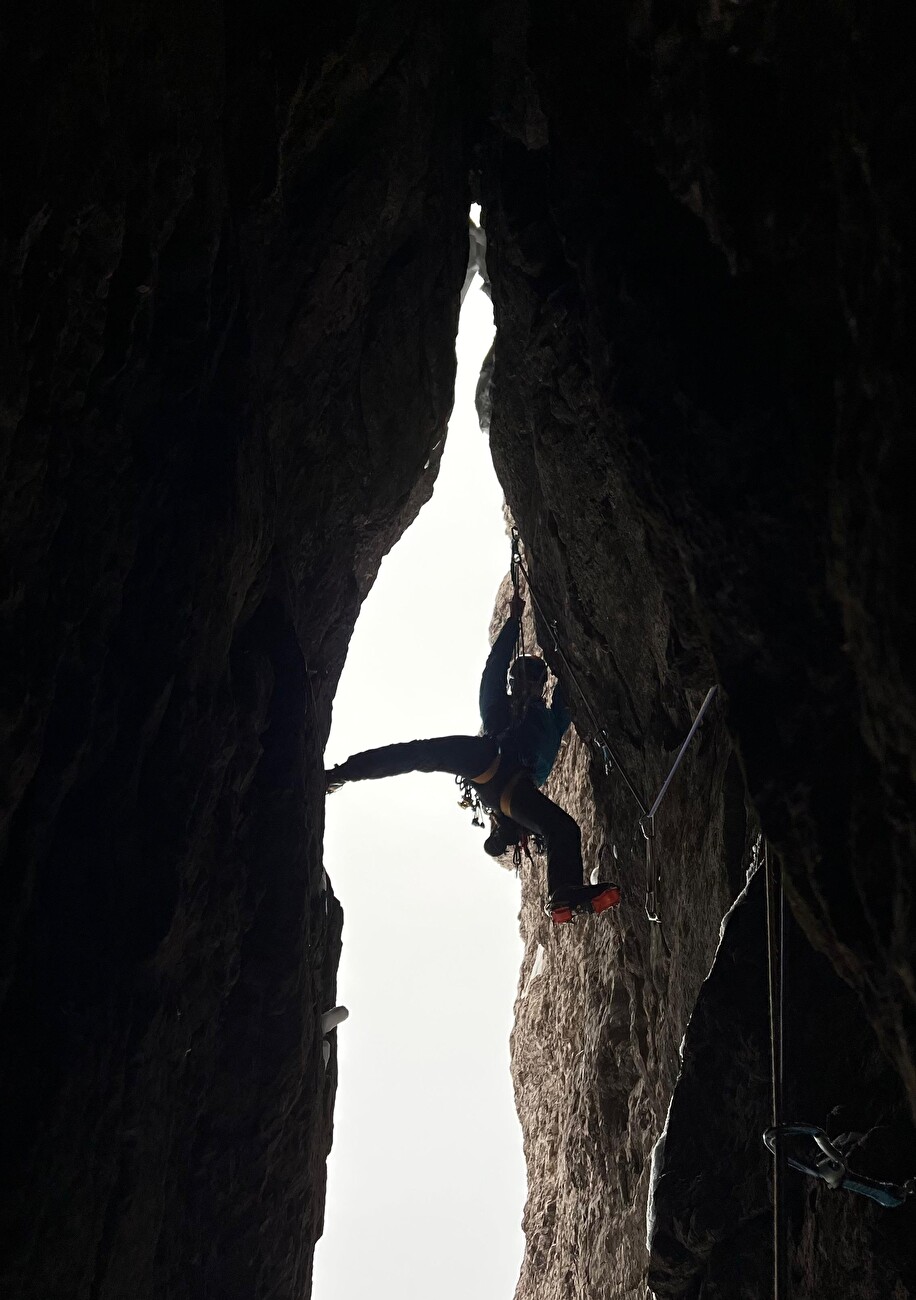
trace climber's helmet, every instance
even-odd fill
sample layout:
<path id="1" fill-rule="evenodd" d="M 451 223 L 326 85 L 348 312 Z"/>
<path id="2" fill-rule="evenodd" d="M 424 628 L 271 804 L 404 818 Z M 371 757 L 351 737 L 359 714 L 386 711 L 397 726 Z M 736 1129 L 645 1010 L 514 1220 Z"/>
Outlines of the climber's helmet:
<path id="1" fill-rule="evenodd" d="M 542 694 L 547 681 L 547 666 L 542 658 L 532 655 L 523 655 L 516 658 L 509 671 L 509 687 L 512 695 L 527 698 L 535 698 Z"/>

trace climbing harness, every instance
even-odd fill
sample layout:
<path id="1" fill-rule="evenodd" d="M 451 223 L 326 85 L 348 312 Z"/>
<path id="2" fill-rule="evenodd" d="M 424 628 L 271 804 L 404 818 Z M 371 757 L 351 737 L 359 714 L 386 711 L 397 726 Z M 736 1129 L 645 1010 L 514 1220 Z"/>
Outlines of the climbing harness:
<path id="1" fill-rule="evenodd" d="M 538 599 L 521 554 L 521 540 L 518 528 L 514 526 L 510 534 L 512 549 L 511 572 L 515 596 L 519 595 L 518 575 L 523 575 L 534 606 L 546 626 L 551 630 L 554 650 L 561 660 L 568 676 L 579 695 L 592 726 L 592 739 L 602 758 L 606 776 L 616 769 L 639 810 L 640 816 L 639 824 L 646 844 L 646 885 L 645 910 L 650 923 L 661 924 L 657 906 L 661 883 L 661 867 L 653 848 L 656 833 L 655 818 L 694 737 L 717 691 L 717 685 L 710 688 L 651 807 L 643 797 L 610 743 L 607 730 L 600 723 L 559 642 L 556 619 L 549 619 Z"/>
<path id="2" fill-rule="evenodd" d="M 518 768 L 509 777 L 499 794 L 499 810 L 505 816 L 511 818 L 511 800 L 514 789 L 528 774 L 524 768 Z"/>
<path id="3" fill-rule="evenodd" d="M 916 1179 L 910 1179 L 901 1184 L 886 1182 L 850 1172 L 846 1157 L 830 1139 L 823 1129 L 815 1125 L 798 1123 L 786 1123 L 766 1129 L 762 1138 L 770 1151 L 776 1154 L 778 1146 L 803 1138 L 809 1140 L 814 1148 L 805 1159 L 799 1154 L 786 1156 L 787 1163 L 791 1168 L 824 1182 L 832 1190 L 845 1190 L 868 1198 L 887 1208 L 899 1208 L 916 1192 Z"/>

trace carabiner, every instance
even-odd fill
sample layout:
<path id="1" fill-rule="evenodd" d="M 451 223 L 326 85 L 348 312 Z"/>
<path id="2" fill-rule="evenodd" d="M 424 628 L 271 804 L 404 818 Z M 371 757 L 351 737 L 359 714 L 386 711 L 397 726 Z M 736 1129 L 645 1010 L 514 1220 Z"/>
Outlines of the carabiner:
<path id="1" fill-rule="evenodd" d="M 902 1184 L 893 1184 L 850 1172 L 845 1158 L 821 1127 L 808 1124 L 791 1123 L 768 1128 L 763 1135 L 763 1142 L 774 1155 L 778 1153 L 778 1144 L 788 1138 L 809 1137 L 822 1154 L 813 1157 L 813 1163 L 787 1154 L 786 1159 L 789 1167 L 825 1183 L 832 1190 L 840 1189 L 864 1196 L 887 1208 L 899 1208 L 916 1191 L 916 1180 L 912 1179 Z"/>

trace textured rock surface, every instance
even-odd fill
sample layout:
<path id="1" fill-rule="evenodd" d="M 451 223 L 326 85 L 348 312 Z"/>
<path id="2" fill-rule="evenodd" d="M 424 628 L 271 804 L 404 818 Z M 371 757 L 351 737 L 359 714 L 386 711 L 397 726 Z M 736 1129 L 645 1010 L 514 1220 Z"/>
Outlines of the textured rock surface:
<path id="1" fill-rule="evenodd" d="M 715 963 L 693 1010 L 683 1049 L 683 1064 L 666 1123 L 664 1148 L 656 1157 L 657 1181 L 652 1198 L 650 1286 L 659 1299 L 695 1294 L 763 1300 L 772 1294 L 772 1276 L 764 1265 L 772 1246 L 770 1192 L 759 1134 L 770 1124 L 768 1005 L 763 972 L 766 966 L 763 872 L 758 871 L 726 920 Z M 785 1046 L 788 1114 L 812 1118 L 835 1138 L 851 1131 L 861 1135 L 849 1157 L 851 1169 L 887 1181 L 904 1182 L 916 1164 L 916 1136 L 909 1121 L 902 1088 L 876 1053 L 858 1001 L 821 956 L 815 954 L 794 925 L 787 932 Z M 860 1296 L 912 1294 L 916 1285 L 910 1208 L 894 1212 L 790 1174 L 787 1189 L 794 1244 L 791 1260 L 795 1294 Z"/>
<path id="2" fill-rule="evenodd" d="M 643 1295 L 646 1257 L 641 1237 L 649 1148 L 661 1129 L 678 1069 L 677 1046 L 717 943 L 720 911 L 742 885 L 748 861 L 743 792 L 779 856 L 804 930 L 834 969 L 820 1001 L 795 988 L 789 1004 L 802 1032 L 839 998 L 836 971 L 852 982 L 866 1009 L 792 1061 L 795 1105 L 860 1109 L 856 1126 L 900 1125 L 899 1152 L 912 1143 L 914 934 L 911 921 L 913 724 L 910 596 L 912 548 L 902 483 L 911 481 L 913 386 L 900 341 L 911 339 L 912 267 L 904 244 L 913 162 L 893 157 L 891 142 L 913 117 L 912 96 L 886 20 L 819 8 L 798 19 L 771 5 L 575 7 L 505 5 L 494 60 L 496 112 L 483 166 L 488 259 L 498 329 L 491 397 L 491 443 L 510 506 L 529 547 L 533 582 L 594 707 L 644 791 L 655 788 L 709 680 L 722 683 L 721 711 L 667 805 L 659 829 L 667 867 L 663 912 L 671 957 L 641 918 L 634 810 L 618 780 L 580 771 L 560 801 L 594 787 L 590 841 L 624 843 L 619 869 L 630 902 L 609 925 L 556 941 L 553 979 L 522 999 L 515 1041 L 516 1072 L 533 1176 L 521 1296 Z M 845 1233 L 845 1252 L 824 1251 L 823 1196 L 799 1187 L 795 1272 L 800 1294 L 847 1294 L 850 1261 L 860 1258 L 862 1292 L 912 1294 L 900 1253 L 876 1263 L 874 1235 L 902 1231 L 863 1202 L 830 1202 L 828 1218 Z M 676 1213 L 698 1225 L 681 1275 L 659 1249 L 652 1276 L 674 1296 L 766 1292 L 769 1257 L 765 1230 L 713 1250 L 730 1232 L 704 1200 L 702 1171 L 695 1169 Z M 759 1209 L 767 1162 L 754 1136 L 767 1087 L 704 1057 L 700 1029 L 684 1068 L 705 1108 L 730 1113 L 735 1173 L 752 1219 Z M 685 1103 L 666 1155 L 691 1167 L 692 1129 L 706 1118 Z M 544 929 L 531 888 L 523 917 L 529 944 L 522 989 Z M 738 1014 L 749 1037 L 760 1015 L 752 1000 Z M 592 726 L 581 704 L 575 712 L 583 733 Z"/>
<path id="3" fill-rule="evenodd" d="M 258 7 L 193 2 L 177 11 L 144 4 L 19 7 L 4 31 L 0 460 L 2 1074 L 4 1294 L 25 1297 L 302 1296 L 321 1219 L 335 1067 L 323 1071 L 318 1017 L 332 999 L 341 915 L 321 876 L 321 750 L 349 631 L 381 557 L 430 492 L 451 397 L 456 309 L 465 266 L 469 163 L 483 203 L 498 337 L 488 398 L 495 463 L 526 543 L 535 590 L 596 713 L 644 793 L 657 789 L 710 682 L 722 695 L 659 817 L 663 931 L 642 916 L 642 844 L 632 799 L 579 742 L 569 742 L 554 788 L 584 822 L 589 865 L 614 863 L 628 901 L 601 924 L 550 934 L 540 909 L 540 873 L 526 870 L 515 1070 L 531 1177 L 520 1297 L 644 1296 L 646 1274 L 666 1297 L 761 1296 L 766 1286 L 765 1159 L 755 1137 L 766 1095 L 753 891 L 718 942 L 721 917 L 744 885 L 758 822 L 781 860 L 798 920 L 793 963 L 815 995 L 795 998 L 794 1101 L 817 1110 L 845 1106 L 851 1127 L 881 1126 L 862 1158 L 909 1158 L 916 1087 L 912 902 L 914 736 L 912 260 L 913 84 L 894 7 L 778 6 L 770 0 L 545 4 L 343 4 L 318 15 L 282 2 Z M 793 1214 L 797 1295 L 910 1296 L 905 1218 L 796 1184 Z M 649 1152 L 671 1108 L 651 1261 L 643 1243 Z M 736 1195 L 724 1196 L 696 1128 L 712 1117 Z M 567 681 L 583 736 L 593 725 Z M 727 1023 L 736 1050 L 717 1052 Z"/>
<path id="4" fill-rule="evenodd" d="M 308 1290 L 313 1244 L 321 1228 L 336 1062 L 324 1072 L 318 1017 L 333 1001 L 342 914 L 322 875 L 322 758 L 331 697 L 357 610 L 382 555 L 430 493 L 451 401 L 458 298 L 467 254 L 466 195 L 455 78 L 455 31 L 421 5 L 345 6 L 318 18 L 297 6 L 190 5 L 168 12 L 156 6 L 31 6 L 11 15 L 2 51 L 5 139 L 3 171 L 2 622 L 2 1117 L 4 1142 L 2 1294 L 28 1297 L 301 1296 Z"/>
<path id="5" fill-rule="evenodd" d="M 651 926 L 644 914 L 645 858 L 638 810 L 616 773 L 606 776 L 592 749 L 571 733 L 547 789 L 582 825 L 585 869 L 619 881 L 625 897 L 619 911 L 596 922 L 554 929 L 543 914 L 543 863 L 523 868 L 522 930 L 526 945 L 513 1040 L 513 1074 L 525 1138 L 530 1190 L 524 1218 L 527 1248 L 517 1295 L 559 1298 L 592 1295 L 644 1294 L 649 1151 L 662 1128 L 679 1067 L 678 1049 L 699 989 L 714 958 L 720 919 L 743 884 L 747 827 L 739 779 L 720 714 L 712 712 L 658 814 L 656 849 L 662 862 L 664 927 Z M 618 755 L 641 790 L 655 795 L 705 693 L 701 688 L 683 690 L 667 662 L 666 649 L 671 630 L 655 580 L 644 563 L 623 596 L 618 585 L 614 604 L 601 606 L 611 624 L 630 628 L 642 617 L 641 635 L 618 637 L 612 654 L 617 690 L 613 711 L 601 710 Z M 597 653 L 593 662 L 574 663 L 574 674 L 596 704 L 608 677 Z M 584 637 L 563 647 L 572 654 L 595 642 Z M 646 663 L 641 647 L 654 639 L 656 654 Z M 548 598 L 543 586 L 535 593 L 545 609 Z M 634 569 L 639 556 L 634 546 L 628 553 Z M 546 656 L 562 667 L 547 642 Z M 646 731 L 637 733 L 641 709 Z"/>
<path id="6" fill-rule="evenodd" d="M 903 494 L 910 440 L 891 431 L 908 427 L 913 384 L 893 338 L 877 357 L 869 341 L 891 326 L 883 288 L 890 279 L 903 303 L 910 267 L 900 247 L 912 164 L 862 173 L 862 159 L 887 147 L 869 120 L 850 122 L 866 95 L 890 122 L 907 122 L 911 101 L 893 74 L 878 87 L 873 79 L 891 32 L 843 24 L 825 10 L 805 28 L 760 25 L 767 8 L 753 4 L 720 19 L 693 5 L 680 22 L 621 8 L 603 22 L 589 6 L 558 29 L 538 11 L 528 28 L 528 77 L 513 69 L 499 99 L 537 105 L 544 143 L 525 149 L 512 122 L 493 135 L 487 230 L 500 344 L 494 379 L 493 441 L 511 504 L 550 590 L 590 592 L 621 582 L 628 493 L 654 570 L 674 613 L 681 645 L 713 654 L 750 789 L 771 840 L 782 850 L 806 928 L 861 989 L 911 1087 L 912 941 L 909 916 L 910 820 L 892 812 L 912 805 L 909 615 L 894 609 L 911 558 Z M 871 216 L 852 285 L 844 252 L 850 190 Z M 882 650 L 865 651 L 857 640 L 865 624 Z M 753 153 L 736 176 L 725 165 Z M 876 881 L 897 904 L 878 903 Z M 734 95 L 716 112 L 711 96 Z M 900 669 L 877 670 L 879 656 Z"/>

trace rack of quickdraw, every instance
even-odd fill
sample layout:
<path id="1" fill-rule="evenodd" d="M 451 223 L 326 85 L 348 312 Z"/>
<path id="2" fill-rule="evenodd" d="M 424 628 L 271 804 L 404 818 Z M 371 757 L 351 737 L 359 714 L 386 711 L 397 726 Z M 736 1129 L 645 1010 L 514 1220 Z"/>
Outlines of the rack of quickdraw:
<path id="1" fill-rule="evenodd" d="M 556 619 L 550 619 L 540 604 L 521 554 L 521 538 L 517 528 L 513 528 L 511 534 L 512 553 L 511 570 L 515 594 L 519 593 L 518 574 L 523 576 L 535 608 L 552 635 L 555 651 L 563 663 L 567 675 L 581 699 L 593 729 L 592 739 L 601 754 L 606 776 L 616 769 L 640 812 L 639 825 L 646 843 L 646 915 L 651 922 L 659 924 L 658 905 L 661 881 L 661 864 L 654 851 L 656 832 L 656 815 L 717 692 L 716 685 L 710 688 L 655 799 L 650 803 L 644 798 L 611 745 L 606 728 L 601 725 L 559 642 Z"/>

